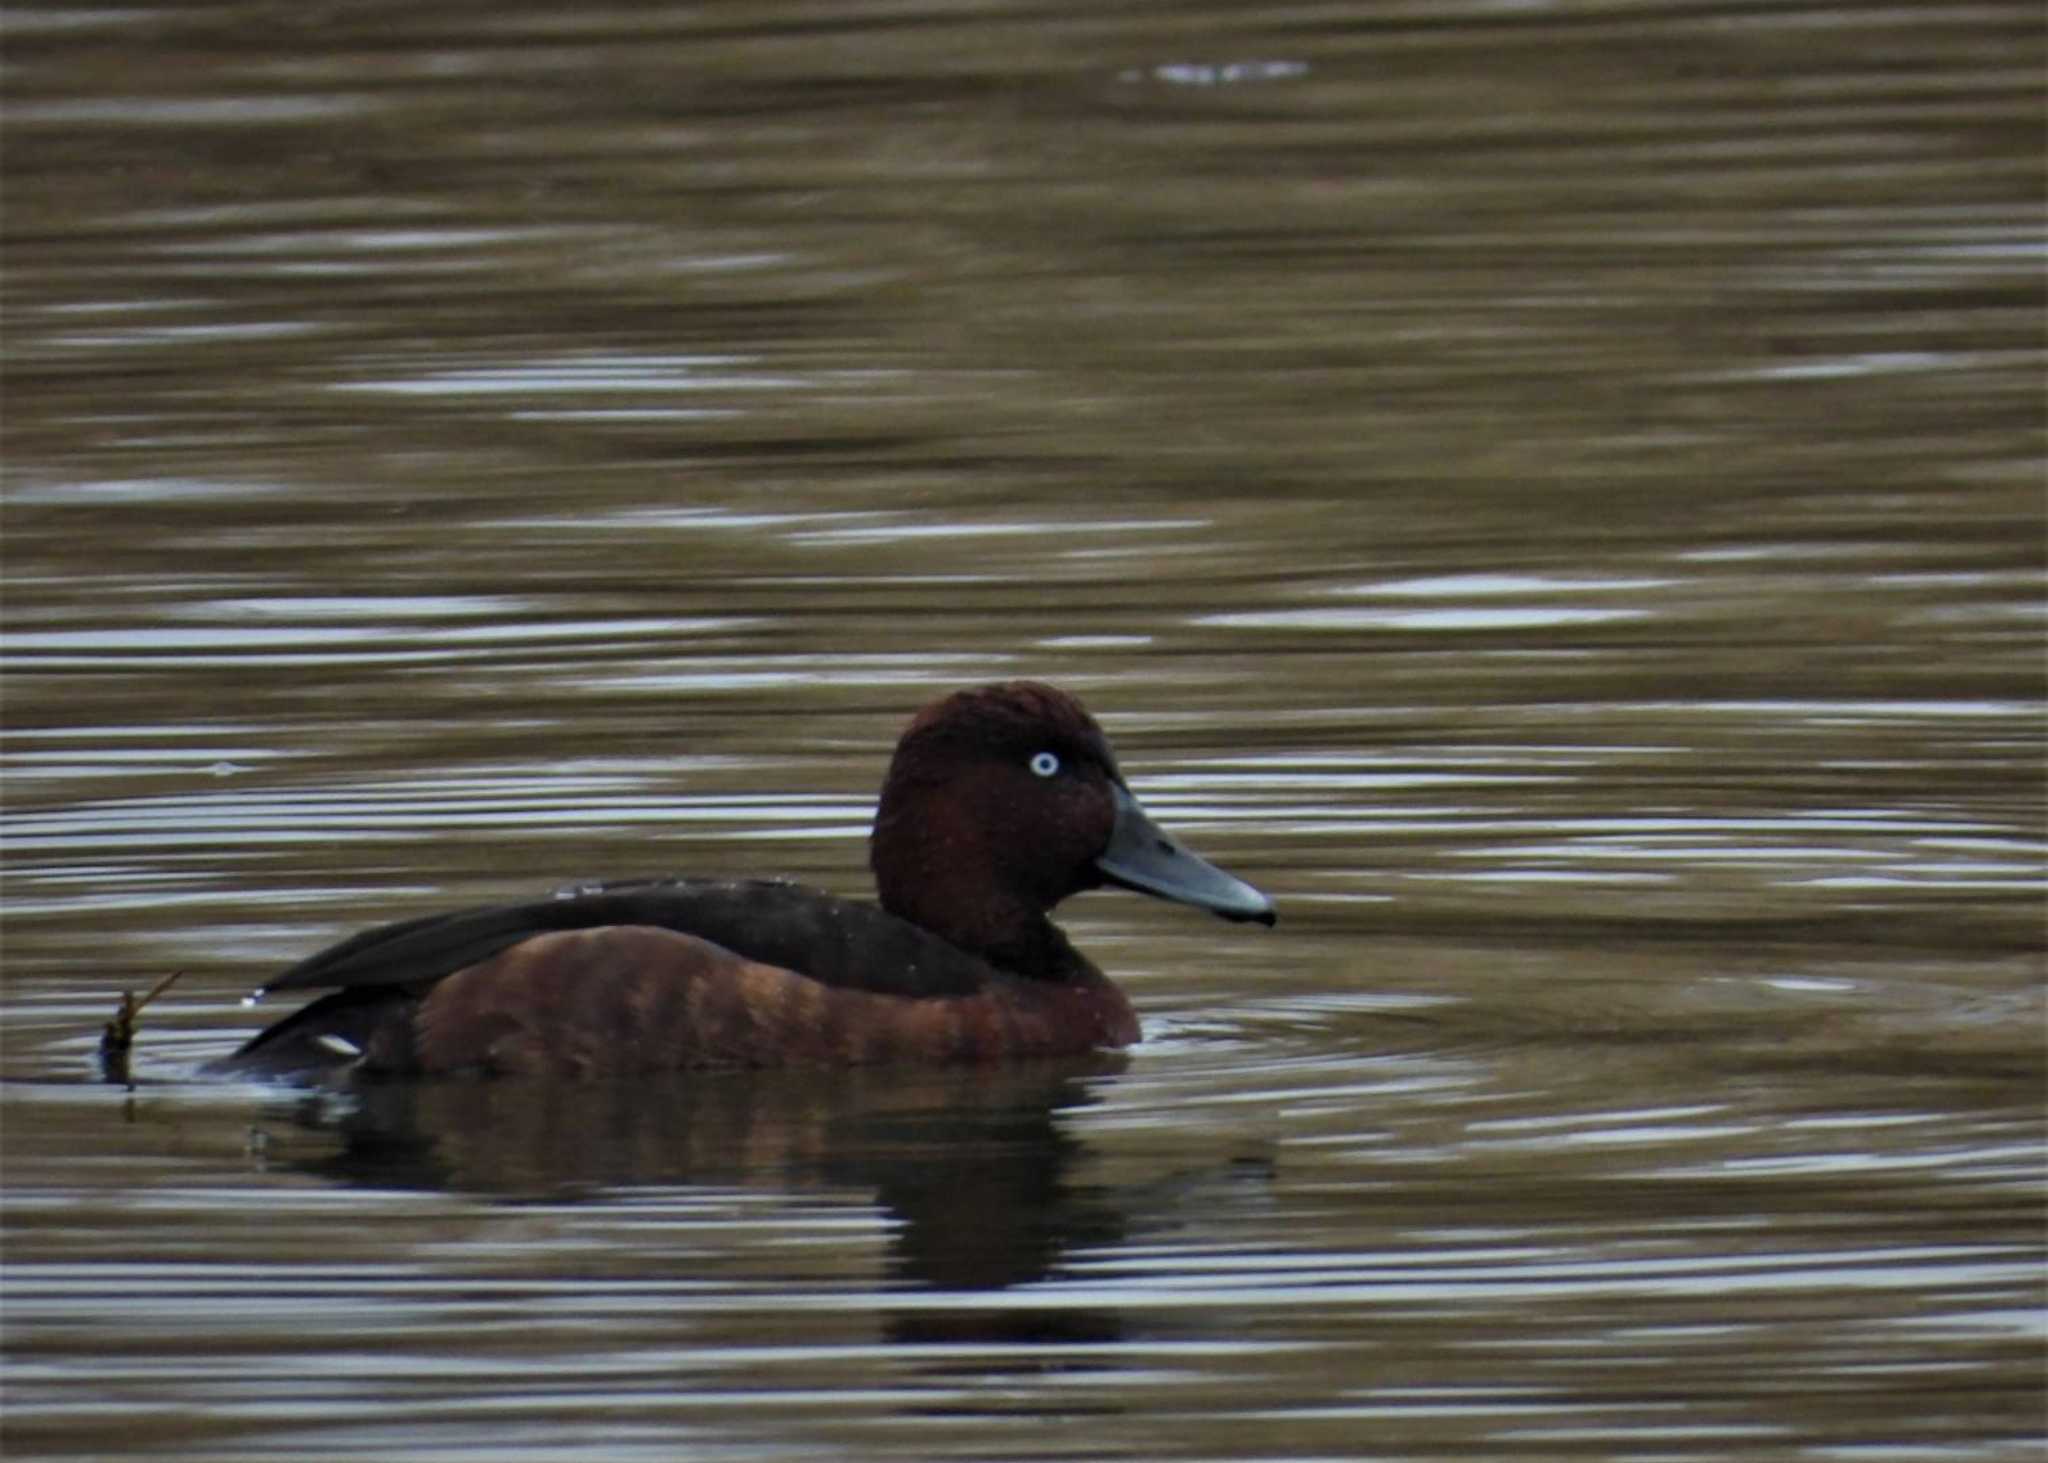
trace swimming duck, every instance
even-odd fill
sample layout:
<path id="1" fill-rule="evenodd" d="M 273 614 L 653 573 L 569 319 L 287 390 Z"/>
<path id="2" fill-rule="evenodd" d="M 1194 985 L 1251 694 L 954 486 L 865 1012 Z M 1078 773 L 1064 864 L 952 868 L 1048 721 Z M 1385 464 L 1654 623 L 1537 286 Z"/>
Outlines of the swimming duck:
<path id="1" fill-rule="evenodd" d="M 1190 852 L 1150 820 L 1125 782 L 1102 730 L 1074 696 L 1042 683 L 1014 681 L 955 692 L 922 709 L 904 730 L 885 778 L 869 847 L 879 904 L 848 900 L 787 882 L 674 879 L 577 887 L 540 900 L 439 914 L 370 929 L 306 959 L 255 993 L 324 989 L 330 992 L 258 1034 L 216 1069 L 302 1080 L 345 1072 L 601 1075 L 694 1068 L 981 1062 L 1125 1047 L 1140 1029 L 1127 997 L 1046 917 L 1068 895 L 1110 884 L 1269 926 L 1277 917 L 1267 896 Z"/>

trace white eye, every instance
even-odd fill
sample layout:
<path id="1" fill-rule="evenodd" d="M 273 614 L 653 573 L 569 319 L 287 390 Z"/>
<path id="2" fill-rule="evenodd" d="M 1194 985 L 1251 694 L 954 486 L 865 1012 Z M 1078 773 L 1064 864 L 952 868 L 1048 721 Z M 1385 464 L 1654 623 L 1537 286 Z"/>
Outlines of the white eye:
<path id="1" fill-rule="evenodd" d="M 1041 778 L 1052 777 L 1060 771 L 1061 763 L 1057 755 L 1049 751 L 1040 751 L 1032 756 L 1028 764 L 1032 772 Z"/>

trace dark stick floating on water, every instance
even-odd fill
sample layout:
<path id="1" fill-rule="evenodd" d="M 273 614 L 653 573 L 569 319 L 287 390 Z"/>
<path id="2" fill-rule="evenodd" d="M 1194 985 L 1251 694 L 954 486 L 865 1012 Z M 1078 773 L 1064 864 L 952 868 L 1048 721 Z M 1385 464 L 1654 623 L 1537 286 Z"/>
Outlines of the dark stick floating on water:
<path id="1" fill-rule="evenodd" d="M 138 1000 L 132 990 L 123 992 L 114 1017 L 104 1025 L 99 1046 L 100 1067 L 103 1079 L 112 1083 L 126 1084 L 130 1081 L 129 1056 L 136 1035 L 140 1013 L 182 977 L 183 971 L 174 971 L 161 979 Z"/>
<path id="2" fill-rule="evenodd" d="M 709 1067 L 981 1062 L 1124 1047 L 1140 1036 L 1126 996 L 1069 942 L 1047 913 L 1069 895 L 1109 884 L 1209 910 L 1229 920 L 1275 923 L 1267 896 L 1190 852 L 1148 818 L 1122 777 L 1104 733 L 1075 697 L 1047 685 L 1019 680 L 958 692 L 925 707 L 902 734 L 883 786 L 869 849 L 879 904 L 850 901 L 786 882 L 678 879 L 586 886 L 550 898 L 436 915 L 371 929 L 302 962 L 259 991 L 324 990 L 329 993 L 263 1031 L 213 1071 L 304 1080 L 345 1072 L 612 1074 Z"/>

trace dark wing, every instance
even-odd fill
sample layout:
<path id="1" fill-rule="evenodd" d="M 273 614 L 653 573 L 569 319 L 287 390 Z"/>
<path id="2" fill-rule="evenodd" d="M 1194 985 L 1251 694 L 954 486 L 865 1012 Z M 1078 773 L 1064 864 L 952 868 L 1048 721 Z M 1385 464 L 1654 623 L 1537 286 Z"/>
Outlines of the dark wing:
<path id="1" fill-rule="evenodd" d="M 457 911 L 373 928 L 309 957 L 257 992 L 402 986 L 415 992 L 538 934 L 615 926 L 645 926 L 698 936 L 751 961 L 785 968 L 835 987 L 914 997 L 969 994 L 983 987 L 991 972 L 982 960 L 873 905 L 837 898 L 796 884 L 761 881 L 664 880 L 588 887 L 533 901 Z"/>

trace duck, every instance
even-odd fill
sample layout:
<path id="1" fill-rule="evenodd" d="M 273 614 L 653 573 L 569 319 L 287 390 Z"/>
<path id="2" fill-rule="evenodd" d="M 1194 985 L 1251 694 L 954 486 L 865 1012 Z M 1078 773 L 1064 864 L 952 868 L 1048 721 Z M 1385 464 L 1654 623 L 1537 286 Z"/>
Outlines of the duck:
<path id="1" fill-rule="evenodd" d="M 302 960 L 250 996 L 325 991 L 214 1064 L 215 1073 L 303 1082 L 346 1077 L 468 1075 L 590 1078 L 699 1069 L 989 1063 L 1117 1050 L 1140 1040 L 1141 1028 L 1129 999 L 1048 917 L 1069 896 L 1109 885 L 1208 911 L 1229 921 L 1275 924 L 1275 906 L 1264 893 L 1192 852 L 1149 817 L 1124 778 L 1105 733 L 1075 695 L 1042 682 L 1015 680 L 957 690 L 918 710 L 900 736 L 886 772 L 868 844 L 876 901 L 850 900 L 785 880 L 664 878 L 575 885 L 535 899 L 434 914 L 371 928 Z"/>

